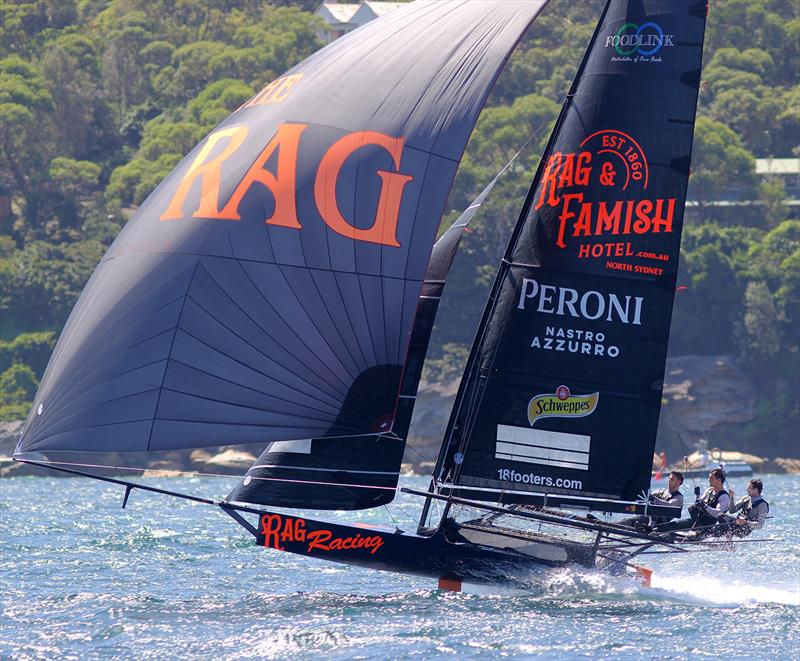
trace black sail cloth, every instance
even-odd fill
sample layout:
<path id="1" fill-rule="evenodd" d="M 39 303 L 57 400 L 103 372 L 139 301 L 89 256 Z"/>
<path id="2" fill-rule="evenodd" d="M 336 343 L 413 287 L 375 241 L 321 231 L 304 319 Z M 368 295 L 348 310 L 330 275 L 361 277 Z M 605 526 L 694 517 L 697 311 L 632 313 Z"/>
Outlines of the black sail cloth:
<path id="1" fill-rule="evenodd" d="M 517 155 L 511 160 L 434 244 L 421 292 L 401 381 L 400 392 L 391 431 L 361 436 L 348 436 L 297 441 L 281 441 L 270 444 L 228 497 L 230 501 L 325 509 L 363 509 L 391 502 L 397 484 L 398 472 L 409 427 L 425 358 L 440 300 L 461 239 L 468 225 L 496 183 Z"/>
<path id="2" fill-rule="evenodd" d="M 494 79 L 520 36 L 545 3 L 510 0 L 477 3 L 456 1 L 413 3 L 370 23 L 316 53 L 248 101 L 199 144 L 153 192 L 120 234 L 87 284 L 62 333 L 38 391 L 16 453 L 135 452 L 334 437 L 367 438 L 392 429 L 400 381 L 429 254 L 450 185 L 467 140 Z"/>
<path id="3" fill-rule="evenodd" d="M 436 476 L 443 490 L 472 498 L 529 503 L 577 503 L 597 509 L 625 509 L 648 489 L 658 419 L 692 145 L 706 13 L 705 3 L 686 0 L 611 0 L 606 9 L 571 90 L 532 187 L 531 209 L 518 227 L 503 264 L 486 321 L 476 341 L 470 373 L 463 379 Z"/>

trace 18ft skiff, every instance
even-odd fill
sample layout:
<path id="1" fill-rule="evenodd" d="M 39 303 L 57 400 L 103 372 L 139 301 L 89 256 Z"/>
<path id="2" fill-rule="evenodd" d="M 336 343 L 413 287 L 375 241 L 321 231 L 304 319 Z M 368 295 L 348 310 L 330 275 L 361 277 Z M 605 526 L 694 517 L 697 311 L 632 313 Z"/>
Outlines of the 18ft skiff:
<path id="1" fill-rule="evenodd" d="M 332 43 L 267 86 L 208 135 L 151 194 L 108 251 L 85 288 L 55 348 L 14 458 L 120 483 L 126 490 L 145 489 L 211 503 L 231 515 L 265 547 L 331 560 L 439 578 L 449 587 L 462 580 L 509 581 L 535 568 L 568 564 L 624 566 L 633 556 L 677 546 L 567 509 L 675 516 L 674 508 L 651 506 L 648 496 L 692 145 L 706 15 L 705 0 L 610 0 L 602 13 L 515 223 L 469 357 L 428 492 L 406 489 L 424 504 L 418 531 L 371 529 L 274 511 L 271 507 L 352 510 L 381 506 L 393 500 L 420 376 L 436 311 L 460 238 L 475 209 L 471 208 L 433 245 L 447 196 L 470 133 L 494 82 L 518 40 L 545 5 L 545 0 L 444 1 L 411 3 Z M 211 501 L 81 469 L 100 453 L 124 459 L 142 453 L 246 443 L 263 443 L 265 451 L 227 498 Z"/>

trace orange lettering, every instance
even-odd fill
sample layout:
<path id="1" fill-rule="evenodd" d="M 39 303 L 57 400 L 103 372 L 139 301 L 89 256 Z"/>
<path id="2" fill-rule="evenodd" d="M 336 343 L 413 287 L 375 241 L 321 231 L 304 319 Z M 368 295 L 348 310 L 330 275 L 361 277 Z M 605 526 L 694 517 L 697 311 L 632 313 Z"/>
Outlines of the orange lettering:
<path id="1" fill-rule="evenodd" d="M 201 178 L 201 199 L 197 210 L 193 213 L 193 217 L 212 218 L 219 218 L 217 207 L 221 167 L 221 163 L 235 153 L 243 142 L 248 132 L 247 128 L 243 126 L 237 126 L 218 131 L 211 134 L 183 178 L 172 198 L 166 211 L 160 216 L 160 220 L 175 220 L 183 217 L 182 206 L 192 186 L 197 179 Z M 210 160 L 206 161 L 218 143 L 226 138 L 230 138 L 222 152 Z"/>
<path id="2" fill-rule="evenodd" d="M 659 198 L 656 202 L 656 210 L 652 222 L 652 232 L 658 232 L 662 231 L 667 232 L 672 232 L 672 226 L 674 214 L 675 198 L 669 198 L 666 200 L 667 204 L 667 217 L 663 219 L 662 214 L 664 200 Z"/>
<path id="3" fill-rule="evenodd" d="M 268 515 L 263 515 L 261 519 L 261 532 L 264 536 L 264 546 L 274 548 L 280 550 L 286 550 L 280 545 L 279 538 L 279 532 L 281 528 L 281 516 L 276 514 L 270 514 Z"/>
<path id="4" fill-rule="evenodd" d="M 538 209 L 544 204 L 546 196 L 549 206 L 554 206 L 558 203 L 559 199 L 555 194 L 557 186 L 556 182 L 556 178 L 561 162 L 562 156 L 561 152 L 555 152 L 549 159 L 540 184 L 541 193 L 535 208 Z"/>
<path id="5" fill-rule="evenodd" d="M 253 184 L 257 182 L 268 188 L 274 197 L 275 207 L 272 217 L 266 218 L 265 223 L 296 229 L 302 229 L 297 217 L 295 193 L 297 158 L 300 136 L 308 126 L 304 124 L 283 124 L 255 160 L 220 214 L 211 217 L 223 219 L 240 220 L 238 208 L 244 196 Z M 263 168 L 277 148 L 279 150 L 275 175 Z"/>
<path id="6" fill-rule="evenodd" d="M 572 236 L 589 236 L 591 233 L 591 211 L 592 203 L 582 203 L 578 219 L 575 223 L 573 230 Z"/>
<path id="7" fill-rule="evenodd" d="M 564 194 L 563 199 L 562 213 L 559 215 L 560 224 L 558 236 L 556 243 L 560 248 L 565 248 L 565 234 L 566 224 L 568 220 L 575 217 L 575 213 L 569 211 L 569 203 L 574 200 L 583 203 L 583 193 L 575 193 L 573 194 Z"/>
<path id="8" fill-rule="evenodd" d="M 333 533 L 329 530 L 316 530 L 314 531 L 308 532 L 307 536 L 308 546 L 307 552 L 310 553 L 313 549 L 318 549 L 326 551 L 331 550 L 327 543 L 331 540 Z"/>
<path id="9" fill-rule="evenodd" d="M 364 131 L 350 134 L 341 138 L 331 146 L 321 160 L 315 181 L 314 190 L 316 206 L 322 218 L 329 228 L 342 235 L 356 240 L 396 247 L 401 246 L 396 237 L 396 231 L 403 189 L 414 177 L 396 172 L 376 171 L 381 181 L 381 190 L 374 222 L 370 228 L 360 229 L 349 223 L 341 214 L 336 197 L 336 187 L 338 176 L 347 158 L 359 149 L 368 145 L 378 146 L 386 150 L 392 157 L 395 168 L 399 169 L 404 141 L 404 137 L 396 138 L 376 132 Z"/>
<path id="10" fill-rule="evenodd" d="M 650 229 L 651 220 L 648 214 L 653 210 L 653 203 L 648 200 L 642 200 L 637 203 L 635 208 L 636 218 L 633 224 L 633 231 L 638 234 L 647 233 Z"/>
<path id="11" fill-rule="evenodd" d="M 288 541 L 293 542 L 295 541 L 294 534 L 294 529 L 293 524 L 291 519 L 286 519 L 284 525 L 283 530 L 280 537 L 280 541 Z"/>
<path id="12" fill-rule="evenodd" d="M 560 171 L 560 175 L 558 181 L 558 187 L 560 188 L 571 187 L 574 182 L 574 165 L 575 157 L 574 152 L 566 155 L 565 159 Z"/>
<path id="13" fill-rule="evenodd" d="M 302 542 L 305 541 L 306 534 L 305 521 L 302 519 L 296 519 L 295 522 L 294 536 L 296 541 Z"/>
<path id="14" fill-rule="evenodd" d="M 595 232 L 595 236 L 607 232 L 614 234 L 619 234 L 619 226 L 622 208 L 622 201 L 615 201 L 611 211 L 608 210 L 606 202 L 602 201 L 598 203 L 598 215 Z"/>
<path id="15" fill-rule="evenodd" d="M 576 165 L 575 184 L 583 186 L 589 186 L 591 168 L 589 166 L 590 161 L 591 163 L 592 153 L 584 151 L 579 154 Z"/>
<path id="16" fill-rule="evenodd" d="M 303 74 L 296 74 L 294 75 L 281 77 L 271 82 L 265 87 L 255 96 L 243 104 L 237 111 L 246 108 L 257 105 L 262 105 L 281 102 L 287 97 L 295 84 L 302 78 Z"/>

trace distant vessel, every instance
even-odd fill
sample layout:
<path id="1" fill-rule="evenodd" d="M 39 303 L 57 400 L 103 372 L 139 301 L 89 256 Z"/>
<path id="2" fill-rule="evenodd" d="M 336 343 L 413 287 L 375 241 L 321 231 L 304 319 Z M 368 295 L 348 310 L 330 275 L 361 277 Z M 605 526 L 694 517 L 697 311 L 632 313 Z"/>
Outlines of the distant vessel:
<path id="1" fill-rule="evenodd" d="M 463 581 L 507 581 L 532 569 L 574 563 L 623 569 L 639 554 L 677 546 L 572 510 L 678 516 L 677 508 L 651 504 L 648 494 L 677 267 L 700 73 L 707 3 L 688 0 L 610 0 L 601 16 L 525 199 L 481 320 L 428 491 L 405 490 L 425 503 L 416 532 L 366 527 L 274 511 L 270 507 L 353 510 L 388 504 L 396 496 L 400 464 L 434 317 L 461 235 L 489 188 L 432 248 L 444 204 L 465 144 L 495 79 L 517 41 L 546 1 L 413 2 L 330 44 L 266 87 L 212 132 L 157 188 L 116 240 L 86 286 L 53 353 L 14 458 L 122 484 L 126 491 L 144 489 L 215 505 L 235 519 L 264 547 L 346 563 L 427 576 L 454 590 Z M 89 472 L 93 453 L 137 453 L 255 442 L 270 444 L 227 498 L 216 501 Z"/>
<path id="2" fill-rule="evenodd" d="M 707 477 L 709 472 L 716 468 L 722 468 L 728 478 L 748 477 L 753 475 L 754 471 L 751 465 L 741 457 L 741 453 L 735 452 L 726 452 L 715 448 L 709 451 L 698 451 L 686 457 L 685 467 L 681 469 L 685 477 L 702 478 Z"/>

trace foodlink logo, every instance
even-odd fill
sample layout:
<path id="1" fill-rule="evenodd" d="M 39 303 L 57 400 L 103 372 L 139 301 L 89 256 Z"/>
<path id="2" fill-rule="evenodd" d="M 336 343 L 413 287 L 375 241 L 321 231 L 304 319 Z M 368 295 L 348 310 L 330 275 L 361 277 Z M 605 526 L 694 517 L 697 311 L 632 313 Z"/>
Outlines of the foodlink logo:
<path id="1" fill-rule="evenodd" d="M 662 28 L 657 23 L 649 22 L 640 25 L 630 22 L 622 25 L 613 36 L 606 36 L 605 48 L 613 47 L 620 56 L 628 56 L 636 54 L 644 56 L 656 55 L 663 47 L 674 47 L 674 34 L 665 34 Z"/>
<path id="2" fill-rule="evenodd" d="M 561 384 L 554 393 L 541 394 L 533 397 L 529 402 L 527 411 L 529 423 L 532 427 L 538 420 L 555 417 L 585 417 L 592 414 L 596 409 L 599 398 L 599 392 L 588 395 L 571 395 L 569 388 Z"/>

